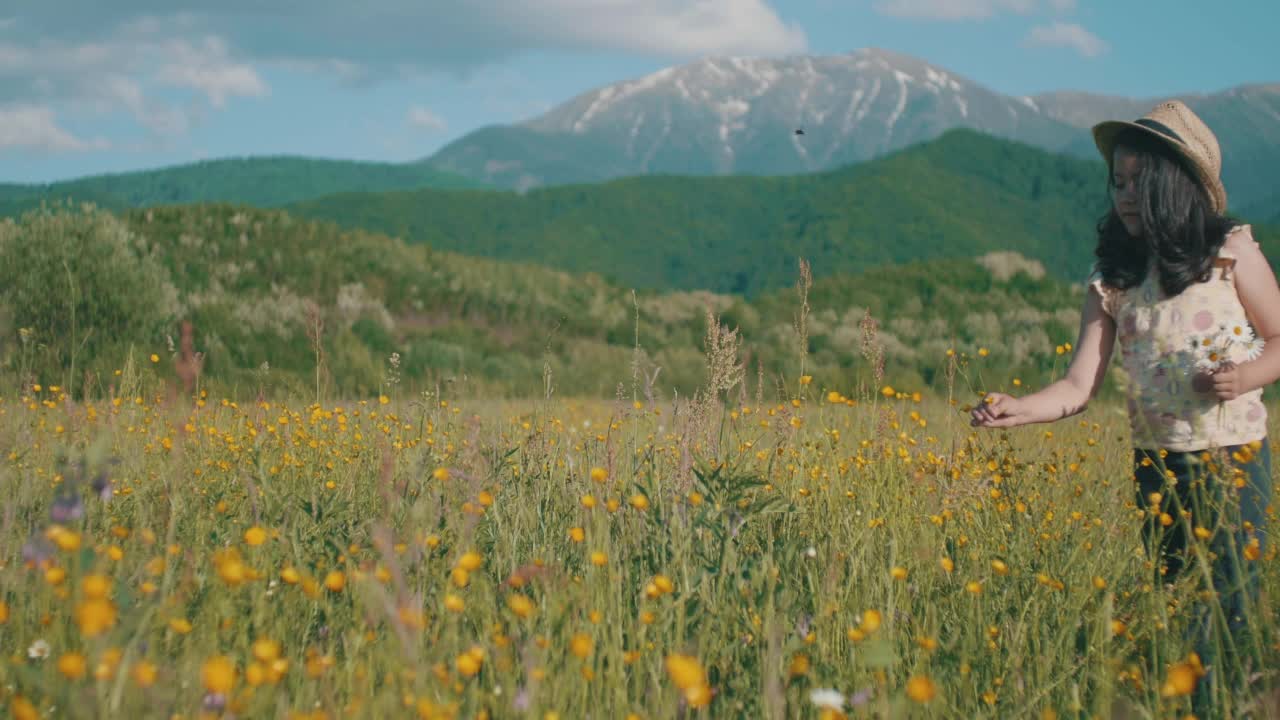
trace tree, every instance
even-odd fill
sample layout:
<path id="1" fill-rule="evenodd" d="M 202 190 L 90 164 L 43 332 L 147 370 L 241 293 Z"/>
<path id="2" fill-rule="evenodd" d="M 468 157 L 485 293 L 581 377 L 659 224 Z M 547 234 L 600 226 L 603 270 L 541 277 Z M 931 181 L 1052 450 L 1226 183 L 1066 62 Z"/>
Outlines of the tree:
<path id="1" fill-rule="evenodd" d="M 28 337 L 36 337 L 48 355 L 40 365 L 61 368 L 65 373 L 64 386 L 74 393 L 77 374 L 87 370 L 86 357 L 102 370 L 107 362 L 120 362 L 129 342 L 159 342 L 179 313 L 178 294 L 166 270 L 145 240 L 110 213 L 85 204 L 79 211 L 63 207 L 43 208 L 25 213 L 18 224 L 9 219 L 0 223 L 0 303 L 7 308 L 14 334 L 26 328 Z"/>

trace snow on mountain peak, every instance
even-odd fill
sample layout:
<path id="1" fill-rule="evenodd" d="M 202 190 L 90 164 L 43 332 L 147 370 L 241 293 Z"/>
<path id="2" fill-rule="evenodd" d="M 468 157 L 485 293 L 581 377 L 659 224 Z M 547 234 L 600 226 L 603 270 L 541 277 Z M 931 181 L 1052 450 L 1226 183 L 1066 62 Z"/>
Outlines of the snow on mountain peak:
<path id="1" fill-rule="evenodd" d="M 722 159 L 737 155 L 740 132 L 761 122 L 830 127 L 825 146 L 814 158 L 831 156 L 841 144 L 855 138 L 878 151 L 898 146 L 919 132 L 914 121 L 909 129 L 903 123 L 917 97 L 934 96 L 920 107 L 935 107 L 962 123 L 987 128 L 1011 121 L 989 119 L 994 107 L 1016 124 L 1020 110 L 1044 114 L 1032 99 L 1011 97 L 993 105 L 993 94 L 972 82 L 912 56 L 875 48 L 863 48 L 843 55 L 767 58 L 730 55 L 708 57 L 594 90 L 524 124 L 539 130 L 577 134 L 617 132 L 628 157 L 640 158 L 652 154 L 643 148 L 669 136 L 671 122 L 687 127 L 683 137 L 695 137 L 700 130 Z M 868 134 L 867 121 L 877 123 L 879 129 Z M 796 149 L 806 159 L 809 151 Z"/>
<path id="2" fill-rule="evenodd" d="M 607 86 L 596 91 L 593 99 L 584 112 L 571 126 L 574 133 L 584 133 L 592 118 L 618 102 L 636 94 L 657 88 L 677 72 L 677 67 L 668 67 L 635 80 Z"/>
<path id="3" fill-rule="evenodd" d="M 493 143 L 486 138 L 502 135 L 503 129 L 486 129 L 483 140 L 456 142 L 439 154 L 442 168 L 467 168 L 474 177 L 511 183 L 527 174 L 541 182 L 576 182 L 628 174 L 671 173 L 702 174 L 810 172 L 864 160 L 934 138 L 949 128 L 962 127 L 1059 151 L 1090 150 L 1086 129 L 1103 117 L 1137 117 L 1155 101 L 1064 92 L 1024 96 L 999 94 L 965 77 L 911 56 L 870 47 L 839 55 L 756 58 L 737 56 L 709 57 L 588 91 L 510 130 L 511 143 Z M 1189 104 L 1226 108 L 1263 133 L 1280 126 L 1280 87 L 1273 84 L 1239 87 L 1211 95 L 1187 97 Z M 1280 148 L 1279 131 L 1267 140 Z"/>

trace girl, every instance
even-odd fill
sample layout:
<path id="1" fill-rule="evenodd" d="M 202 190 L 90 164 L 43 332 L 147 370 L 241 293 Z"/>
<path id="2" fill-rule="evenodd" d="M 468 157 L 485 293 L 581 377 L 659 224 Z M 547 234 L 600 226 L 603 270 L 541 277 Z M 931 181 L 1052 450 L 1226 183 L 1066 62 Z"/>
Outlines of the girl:
<path id="1" fill-rule="evenodd" d="M 1034 394 L 1019 398 L 992 392 L 972 412 L 972 425 L 999 428 L 1054 421 L 1082 412 L 1101 384 L 1117 337 L 1120 341 L 1122 365 L 1130 380 L 1128 403 L 1138 506 L 1144 510 L 1143 537 L 1166 582 L 1204 557 L 1210 564 L 1219 602 L 1208 604 L 1197 627 L 1196 650 L 1213 677 L 1213 627 L 1230 630 L 1219 642 L 1229 651 L 1246 652 L 1255 641 L 1240 630 L 1250 616 L 1257 593 L 1256 568 L 1263 549 L 1265 513 L 1271 490 L 1271 464 L 1262 388 L 1280 378 L 1280 286 L 1248 227 L 1225 218 L 1226 194 L 1221 182 L 1219 145 L 1211 130 L 1181 102 L 1169 100 L 1134 122 L 1108 121 L 1093 127 L 1095 143 L 1110 167 L 1112 207 L 1097 227 L 1096 263 L 1087 290 L 1077 346 L 1066 376 Z M 1203 681 L 1196 695 L 1202 703 L 1209 684 Z M 1193 552 L 1202 541 L 1209 554 Z M 1239 666 L 1223 657 L 1221 667 Z"/>

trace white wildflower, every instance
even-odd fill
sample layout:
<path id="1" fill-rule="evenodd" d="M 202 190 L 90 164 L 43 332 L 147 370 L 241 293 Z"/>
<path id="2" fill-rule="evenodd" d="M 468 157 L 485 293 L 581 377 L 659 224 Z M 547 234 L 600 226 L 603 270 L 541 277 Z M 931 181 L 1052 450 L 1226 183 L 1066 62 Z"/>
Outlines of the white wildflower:
<path id="1" fill-rule="evenodd" d="M 38 639 L 31 644 L 27 651 L 29 658 L 38 660 L 46 658 L 50 653 L 50 646 L 44 639 Z"/>
<path id="2" fill-rule="evenodd" d="M 1262 353 L 1265 346 L 1265 341 L 1260 338 L 1254 337 L 1243 344 L 1243 353 L 1246 361 L 1251 361 L 1257 359 Z"/>
<path id="3" fill-rule="evenodd" d="M 809 696 L 812 703 L 816 706 L 822 708 L 828 708 L 840 711 L 844 710 L 845 698 L 841 692 L 833 689 L 816 688 L 811 690 Z"/>
<path id="4" fill-rule="evenodd" d="M 1255 336 L 1252 327 L 1246 324 L 1242 326 L 1235 326 L 1228 331 L 1235 338 L 1236 342 L 1243 343 L 1247 343 L 1254 339 Z"/>

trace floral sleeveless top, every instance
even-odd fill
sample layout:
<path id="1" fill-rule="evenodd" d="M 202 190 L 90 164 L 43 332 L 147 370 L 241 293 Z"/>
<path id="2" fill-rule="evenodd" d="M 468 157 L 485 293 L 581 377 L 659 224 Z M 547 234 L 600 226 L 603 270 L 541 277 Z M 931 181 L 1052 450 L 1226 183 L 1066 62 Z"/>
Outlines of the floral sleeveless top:
<path id="1" fill-rule="evenodd" d="M 1211 392 L 1199 393 L 1192 386 L 1193 375 L 1228 361 L 1240 364 L 1259 355 L 1262 341 L 1256 338 L 1236 291 L 1234 276 L 1235 255 L 1224 246 L 1216 259 L 1209 281 L 1192 284 L 1176 297 L 1164 297 L 1156 272 L 1149 271 L 1143 283 L 1124 291 L 1104 285 L 1096 266 L 1088 283 L 1099 291 L 1104 311 L 1114 319 L 1123 368 L 1130 379 L 1128 410 L 1134 447 L 1153 450 L 1190 451 L 1247 443 L 1267 436 L 1267 416 L 1260 387 L 1229 401 L 1219 401 Z M 1249 226 L 1239 226 L 1230 233 L 1249 232 Z"/>

